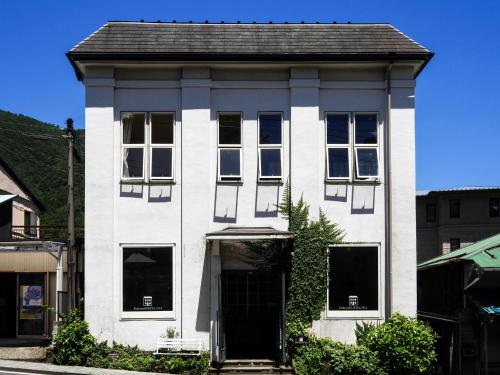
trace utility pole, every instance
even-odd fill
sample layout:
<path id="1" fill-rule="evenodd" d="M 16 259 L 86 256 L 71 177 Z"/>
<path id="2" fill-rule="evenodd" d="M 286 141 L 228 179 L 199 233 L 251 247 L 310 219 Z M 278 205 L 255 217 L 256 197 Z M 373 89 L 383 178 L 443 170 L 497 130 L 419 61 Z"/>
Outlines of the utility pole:
<path id="1" fill-rule="evenodd" d="M 68 232 L 67 255 L 67 287 L 68 311 L 70 311 L 76 307 L 76 265 L 75 242 L 75 229 L 74 214 L 75 210 L 74 205 L 74 163 L 73 159 L 74 153 L 74 135 L 73 120 L 69 117 L 66 122 L 67 127 L 65 137 L 68 141 L 69 150 L 68 153 Z"/>

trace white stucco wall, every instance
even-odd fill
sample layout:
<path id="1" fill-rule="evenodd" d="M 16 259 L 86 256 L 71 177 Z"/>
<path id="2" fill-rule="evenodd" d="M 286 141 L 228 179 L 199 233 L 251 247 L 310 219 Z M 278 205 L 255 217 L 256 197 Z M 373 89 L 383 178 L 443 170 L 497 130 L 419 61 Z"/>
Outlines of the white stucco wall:
<path id="1" fill-rule="evenodd" d="M 366 242 L 380 246 L 380 311 L 368 320 L 384 319 L 385 287 L 385 188 L 383 158 L 386 126 L 386 97 L 380 69 L 333 70 L 325 71 L 314 68 L 280 68 L 269 77 L 265 69 L 260 72 L 219 68 L 212 72 L 207 68 L 187 68 L 167 74 L 161 70 L 115 74 L 111 68 L 89 70 L 86 79 L 86 258 L 86 315 L 93 333 L 101 339 L 113 340 L 150 349 L 167 327 L 173 327 L 186 338 L 202 337 L 207 348 L 214 344 L 214 325 L 217 307 L 217 278 L 220 271 L 220 256 L 210 254 L 204 234 L 233 225 L 255 227 L 269 226 L 286 231 L 287 223 L 274 210 L 283 193 L 283 184 L 262 184 L 257 182 L 257 118 L 259 112 L 281 112 L 283 116 L 283 175 L 290 180 L 294 200 L 302 194 L 311 206 L 311 215 L 316 219 L 320 208 L 346 232 L 347 242 Z M 415 314 L 416 298 L 415 293 L 414 138 L 413 78 L 403 72 L 394 90 L 392 117 L 392 204 L 393 281 L 391 298 L 393 310 L 409 314 Z M 176 113 L 175 183 L 161 185 L 121 184 L 120 115 L 121 111 L 172 111 Z M 175 250 L 174 319 L 124 319 L 121 312 L 121 248 L 123 244 L 173 244 Z M 379 113 L 380 170 L 382 179 L 377 183 L 363 183 L 325 184 L 325 136 L 324 113 L 330 111 L 366 111 Z M 243 182 L 238 184 L 217 183 L 217 113 L 237 111 L 242 113 Z M 343 341 L 353 342 L 356 317 L 338 319 L 328 318 L 324 318 L 313 326 L 318 333 Z"/>

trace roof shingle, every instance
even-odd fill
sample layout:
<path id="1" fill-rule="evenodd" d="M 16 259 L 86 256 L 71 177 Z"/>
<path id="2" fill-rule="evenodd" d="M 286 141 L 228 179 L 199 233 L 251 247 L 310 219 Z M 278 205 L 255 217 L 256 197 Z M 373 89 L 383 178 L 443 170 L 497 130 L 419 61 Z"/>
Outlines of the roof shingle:
<path id="1" fill-rule="evenodd" d="M 430 51 L 414 41 L 389 24 L 228 24 L 170 23 L 116 22 L 109 22 L 76 46 L 69 52 L 69 56 L 98 55 L 102 54 L 111 55 L 155 54 L 170 55 L 217 55 L 222 56 L 231 55 L 249 56 L 262 55 L 301 56 L 305 55 L 319 56 L 362 55 L 400 54 L 420 56 L 431 55 Z"/>

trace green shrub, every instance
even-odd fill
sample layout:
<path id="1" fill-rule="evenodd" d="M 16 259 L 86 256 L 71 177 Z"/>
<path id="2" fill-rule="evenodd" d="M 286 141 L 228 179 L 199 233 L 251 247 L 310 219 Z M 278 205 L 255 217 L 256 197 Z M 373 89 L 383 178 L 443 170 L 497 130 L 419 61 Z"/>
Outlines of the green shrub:
<path id="1" fill-rule="evenodd" d="M 373 334 L 377 327 L 376 325 L 370 322 L 362 322 L 360 325 L 357 321 L 355 331 L 356 341 L 358 345 L 366 345 L 367 343 L 367 339 L 370 334 Z"/>
<path id="2" fill-rule="evenodd" d="M 428 372 L 431 367 L 436 360 L 435 344 L 437 336 L 433 330 L 422 323 L 415 319 L 406 317 L 399 314 L 395 314 L 391 318 L 371 332 L 364 341 L 367 346 L 372 350 L 378 353 L 379 358 L 390 375 L 407 375 L 422 374 Z"/>
<path id="3" fill-rule="evenodd" d="M 376 354 L 366 347 L 362 346 L 351 345 L 333 341 L 327 338 L 323 338 L 311 337 L 309 344 L 297 348 L 293 362 L 294 371 L 298 375 L 321 375 L 325 374 L 340 375 L 384 375 L 386 374 Z"/>
<path id="4" fill-rule="evenodd" d="M 163 372 L 177 374 L 183 374 L 200 375 L 207 374 L 210 367 L 209 358 L 209 354 L 205 352 L 200 356 L 185 357 L 175 356 L 160 356 L 155 359 L 154 367 L 154 371 L 159 372 Z"/>
<path id="5" fill-rule="evenodd" d="M 73 310 L 67 315 L 62 317 L 61 328 L 59 332 L 54 336 L 51 351 L 51 355 L 55 364 L 64 365 L 86 365 L 87 360 L 93 352 L 97 344 L 96 339 L 89 333 L 88 323 L 81 318 L 77 310 Z"/>

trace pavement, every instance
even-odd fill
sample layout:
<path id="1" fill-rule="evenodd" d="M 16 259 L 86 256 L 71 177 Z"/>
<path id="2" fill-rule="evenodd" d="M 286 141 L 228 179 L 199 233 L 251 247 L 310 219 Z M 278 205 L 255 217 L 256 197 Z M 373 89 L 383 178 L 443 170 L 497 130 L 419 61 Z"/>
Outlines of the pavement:
<path id="1" fill-rule="evenodd" d="M 122 370 L 103 369 L 75 366 L 62 366 L 44 363 L 36 362 L 5 360 L 0 359 L 0 375 L 7 374 L 16 375 L 61 374 L 97 375 L 110 375 L 114 374 L 119 375 L 150 375 L 157 374 L 159 373 L 145 372 L 138 372 Z M 169 375 L 164 373 L 163 373 L 163 375 Z"/>

